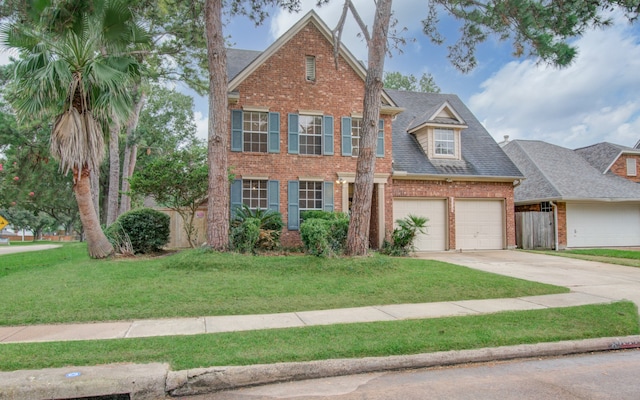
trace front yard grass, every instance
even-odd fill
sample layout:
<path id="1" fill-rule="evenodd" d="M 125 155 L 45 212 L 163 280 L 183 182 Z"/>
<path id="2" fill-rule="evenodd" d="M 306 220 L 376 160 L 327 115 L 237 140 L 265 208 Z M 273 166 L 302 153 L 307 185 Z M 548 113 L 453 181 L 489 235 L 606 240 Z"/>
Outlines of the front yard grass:
<path id="1" fill-rule="evenodd" d="M 625 266 L 640 267 L 640 251 L 634 250 L 608 249 L 579 249 L 555 251 L 534 251 L 545 254 L 560 256 L 607 263 L 621 265 Z"/>
<path id="2" fill-rule="evenodd" d="M 187 336 L 162 337 L 93 341 L 13 344 L 0 344 L 0 370 L 4 371 L 131 362 L 135 363 L 168 362 L 174 370 L 214 366 L 259 364 L 280 362 L 413 354 L 442 351 L 602 337 L 615 337 L 638 334 L 639 324 L 636 306 L 630 302 L 619 302 L 611 304 L 501 313 L 475 316 L 338 325 Z"/>
<path id="3" fill-rule="evenodd" d="M 459 266 L 435 261 L 374 255 L 369 257 L 325 259 L 307 256 L 252 256 L 217 253 L 198 249 L 156 258 L 134 259 L 92 260 L 88 258 L 85 244 L 66 244 L 57 249 L 0 256 L 0 326 L 161 318 L 274 313 L 377 305 L 528 296 L 569 292 L 567 288 L 548 285 L 491 274 Z"/>

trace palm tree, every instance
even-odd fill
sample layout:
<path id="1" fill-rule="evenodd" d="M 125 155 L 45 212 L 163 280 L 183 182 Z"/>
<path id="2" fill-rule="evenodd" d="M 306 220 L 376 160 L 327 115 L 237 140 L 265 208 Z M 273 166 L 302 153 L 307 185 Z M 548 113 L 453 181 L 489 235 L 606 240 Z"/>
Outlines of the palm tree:
<path id="1" fill-rule="evenodd" d="M 112 254 L 114 249 L 102 231 L 96 211 L 93 205 L 90 187 L 90 174 L 98 172 L 105 153 L 104 135 L 110 124 L 118 124 L 128 119 L 131 109 L 130 87 L 135 79 L 140 76 L 141 66 L 131 55 L 135 45 L 146 42 L 143 28 L 135 24 L 134 16 L 122 0 L 68 0 L 51 3 L 39 12 L 33 24 L 16 22 L 3 25 L 0 32 L 3 45 L 18 51 L 21 57 L 15 64 L 14 95 L 10 100 L 20 120 L 26 122 L 35 115 L 55 116 L 52 128 L 50 148 L 52 155 L 59 160 L 62 173 L 73 172 L 75 193 L 88 246 L 89 255 L 93 258 L 103 258 Z"/>

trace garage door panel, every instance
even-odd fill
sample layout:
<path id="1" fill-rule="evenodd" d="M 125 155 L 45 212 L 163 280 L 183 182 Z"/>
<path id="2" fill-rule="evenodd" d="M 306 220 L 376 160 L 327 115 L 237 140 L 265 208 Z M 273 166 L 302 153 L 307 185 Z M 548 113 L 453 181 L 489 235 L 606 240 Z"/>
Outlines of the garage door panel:
<path id="1" fill-rule="evenodd" d="M 414 215 L 428 218 L 427 227 L 428 225 L 427 234 L 419 234 L 414 242 L 416 251 L 441 251 L 446 249 L 447 216 L 446 207 L 446 200 L 442 199 L 394 199 L 393 214 L 394 224 L 396 220 L 405 218 L 409 215 Z"/>
<path id="2" fill-rule="evenodd" d="M 640 204 L 602 204 L 586 203 L 584 204 L 567 204 L 567 212 L 566 217 L 567 225 L 567 247 L 607 247 L 630 246 L 640 246 Z"/>
<path id="3" fill-rule="evenodd" d="M 456 248 L 473 250 L 478 249 L 500 249 L 504 248 L 504 225 L 503 200 L 456 200 Z"/>

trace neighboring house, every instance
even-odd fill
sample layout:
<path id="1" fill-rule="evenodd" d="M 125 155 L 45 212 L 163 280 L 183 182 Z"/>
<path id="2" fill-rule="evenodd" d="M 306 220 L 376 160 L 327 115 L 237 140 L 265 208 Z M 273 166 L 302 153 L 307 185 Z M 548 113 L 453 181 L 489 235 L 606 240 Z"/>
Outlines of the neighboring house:
<path id="1" fill-rule="evenodd" d="M 366 69 L 341 45 L 337 62 L 334 58 L 331 30 L 311 11 L 263 52 L 228 49 L 228 66 L 231 149 L 228 161 L 235 178 L 231 185 L 231 205 L 233 210 L 243 204 L 251 208 L 274 209 L 282 214 L 285 227 L 281 240 L 284 246 L 298 245 L 301 212 L 308 210 L 349 211 L 352 200 L 363 108 Z M 378 128 L 370 234 L 371 247 L 378 248 L 393 229 L 395 220 L 411 213 L 429 217 L 429 234 L 418 239 L 417 250 L 480 249 L 502 249 L 516 246 L 513 219 L 513 187 L 523 176 L 461 101 L 454 95 L 385 91 L 381 98 L 382 105 Z"/>
<path id="2" fill-rule="evenodd" d="M 503 149 L 524 174 L 526 179 L 515 190 L 516 211 L 553 211 L 557 224 L 556 234 L 557 248 L 624 246 L 640 246 L 640 186 L 627 178 L 616 175 L 609 166 L 604 166 L 605 162 L 595 162 L 601 157 L 585 157 L 586 149 L 572 150 L 540 141 L 515 140 L 504 144 Z M 617 157 L 602 157 L 610 160 L 609 165 L 622 158 L 619 150 Z"/>
<path id="3" fill-rule="evenodd" d="M 605 142 L 574 150 L 583 157 L 595 168 L 603 174 L 613 174 L 640 184 L 640 175 L 638 172 L 638 166 L 640 162 L 640 149 L 636 148 L 632 148 L 610 143 Z"/>

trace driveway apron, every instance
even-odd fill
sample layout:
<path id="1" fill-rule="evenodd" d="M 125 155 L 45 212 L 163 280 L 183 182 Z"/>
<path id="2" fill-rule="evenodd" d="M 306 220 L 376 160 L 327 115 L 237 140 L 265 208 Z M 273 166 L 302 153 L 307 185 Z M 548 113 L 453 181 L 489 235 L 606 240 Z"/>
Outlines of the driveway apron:
<path id="1" fill-rule="evenodd" d="M 568 287 L 572 292 L 583 293 L 603 297 L 615 301 L 624 299 L 633 301 L 640 307 L 640 268 L 629 267 L 591 261 L 519 251 L 496 250 L 492 251 L 418 253 L 419 258 L 442 261 L 492 273 L 533 281 Z"/>

